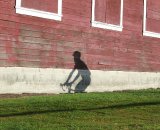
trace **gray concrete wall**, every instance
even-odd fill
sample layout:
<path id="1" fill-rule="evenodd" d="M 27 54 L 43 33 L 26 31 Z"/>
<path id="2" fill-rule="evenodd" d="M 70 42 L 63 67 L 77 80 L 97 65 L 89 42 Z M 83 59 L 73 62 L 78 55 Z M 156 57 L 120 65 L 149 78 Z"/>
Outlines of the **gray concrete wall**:
<path id="1" fill-rule="evenodd" d="M 64 86 L 65 87 L 60 86 L 60 84 L 65 82 L 69 75 L 71 71 L 70 69 L 51 69 L 33 68 L 13 67 L 1 67 L 0 70 L 0 92 L 1 94 L 8 93 L 55 93 L 68 93 L 68 89 Z M 106 71 L 94 70 L 90 70 L 91 74 L 91 81 L 89 85 L 86 85 L 86 87 L 85 91 L 88 92 L 98 92 L 124 90 L 134 90 L 152 88 L 160 88 L 160 73 L 142 72 L 134 72 L 112 71 Z M 71 90 L 72 88 L 71 92 L 74 92 L 75 88 L 82 80 L 81 75 L 72 85 Z M 75 71 L 70 81 L 72 81 L 74 78 L 78 73 L 78 71 Z M 86 74 L 86 71 L 82 71 L 81 74 L 84 75 Z"/>

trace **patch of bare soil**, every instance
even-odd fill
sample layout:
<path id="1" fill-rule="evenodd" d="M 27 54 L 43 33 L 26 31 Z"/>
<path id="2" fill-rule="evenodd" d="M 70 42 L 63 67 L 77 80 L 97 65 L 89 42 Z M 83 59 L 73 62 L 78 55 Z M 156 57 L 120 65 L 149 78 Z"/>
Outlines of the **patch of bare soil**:
<path id="1" fill-rule="evenodd" d="M 25 93 L 21 94 L 0 94 L 0 99 L 4 98 L 2 99 L 7 98 L 18 98 L 23 97 L 36 96 L 43 96 L 50 95 L 54 95 L 56 94 L 52 94 L 40 93 L 41 94 L 33 93 Z"/>

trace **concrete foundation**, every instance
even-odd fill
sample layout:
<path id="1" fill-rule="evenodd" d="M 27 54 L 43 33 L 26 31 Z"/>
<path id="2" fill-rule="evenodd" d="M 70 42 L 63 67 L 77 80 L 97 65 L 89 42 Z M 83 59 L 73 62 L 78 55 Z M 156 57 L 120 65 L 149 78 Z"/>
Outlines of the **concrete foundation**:
<path id="1" fill-rule="evenodd" d="M 86 73 L 86 71 L 81 71 L 81 74 L 77 79 L 72 85 L 69 92 L 67 85 L 62 87 L 63 86 L 59 85 L 65 82 L 69 75 L 72 70 L 68 69 L 55 69 L 47 68 L 49 69 L 35 68 L 11 67 L 1 67 L 0 70 L 0 92 L 1 94 L 10 93 L 18 94 L 23 93 L 57 93 L 55 94 L 62 93 L 75 92 L 75 87 L 82 81 L 82 77 L 85 77 Z M 91 74 L 90 76 L 91 82 L 87 83 L 87 86 L 85 82 L 79 87 L 84 86 L 86 87 L 82 90 L 85 92 L 100 92 L 111 91 L 132 90 L 144 89 L 153 88 L 160 88 L 160 73 L 144 72 L 135 72 L 113 71 L 106 71 L 94 70 L 90 70 Z M 69 82 L 70 83 L 78 73 L 78 71 L 75 71 L 72 76 Z"/>

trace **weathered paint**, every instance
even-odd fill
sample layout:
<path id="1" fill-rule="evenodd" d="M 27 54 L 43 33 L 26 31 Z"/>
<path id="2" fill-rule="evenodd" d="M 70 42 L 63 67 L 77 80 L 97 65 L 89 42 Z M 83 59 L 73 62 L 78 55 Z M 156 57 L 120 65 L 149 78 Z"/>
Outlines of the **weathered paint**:
<path id="1" fill-rule="evenodd" d="M 74 51 L 80 51 L 82 55 L 82 58 L 91 70 L 101 70 L 106 71 L 106 76 L 108 71 L 114 71 L 133 72 L 154 72 L 160 72 L 160 38 L 155 38 L 143 36 L 143 0 L 124 0 L 124 5 L 123 28 L 122 32 L 110 30 L 91 27 L 91 9 L 92 5 L 91 0 L 63 0 L 63 14 L 62 21 L 51 20 L 35 17 L 16 14 L 15 7 L 15 0 L 0 0 L 0 66 L 0 70 L 3 70 L 3 67 L 18 67 L 49 68 L 72 69 L 74 65 L 74 63 L 72 55 Z M 159 19 L 158 15 L 154 16 L 150 13 L 149 15 Z"/>
<path id="2" fill-rule="evenodd" d="M 54 0 L 50 1 L 51 0 L 44 0 L 46 1 L 42 0 L 38 0 L 38 3 L 37 1 L 29 0 L 22 0 L 22 7 L 30 8 L 31 9 L 35 9 L 48 12 L 57 13 L 58 13 L 58 0 Z"/>
<path id="3" fill-rule="evenodd" d="M 63 0 L 63 17 L 61 22 L 34 17 L 17 14 L 15 12 L 15 0 L 7 0 L 1 1 L 0 8 L 1 6 L 0 21 L 0 48 L 6 48 L 6 52 L 0 52 L 0 60 L 3 60 L 0 63 L 1 66 L 14 66 L 37 67 L 47 67 L 70 68 L 73 66 L 73 62 L 71 56 L 75 50 L 79 50 L 82 54 L 87 64 L 91 69 L 112 70 L 135 71 L 160 71 L 160 56 L 159 58 L 160 50 L 160 39 L 142 36 L 143 6 L 143 0 L 136 0 L 132 1 L 126 0 L 124 2 L 124 14 L 123 31 L 119 32 L 91 27 L 90 21 L 91 19 L 91 0 L 83 1 L 77 1 L 79 0 L 71 1 Z"/>

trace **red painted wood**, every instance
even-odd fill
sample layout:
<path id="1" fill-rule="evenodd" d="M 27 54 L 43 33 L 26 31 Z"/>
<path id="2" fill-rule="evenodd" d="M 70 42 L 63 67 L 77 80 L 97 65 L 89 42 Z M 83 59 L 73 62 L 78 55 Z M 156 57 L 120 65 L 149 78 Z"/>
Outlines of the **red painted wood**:
<path id="1" fill-rule="evenodd" d="M 147 26 L 146 30 L 149 31 L 157 33 L 160 33 L 160 27 L 159 26 L 160 20 L 152 19 L 148 18 L 147 21 L 146 26 L 147 24 Z"/>
<path id="2" fill-rule="evenodd" d="M 105 12 L 106 18 L 106 23 L 118 25 L 120 25 L 120 16 L 121 4 L 121 0 L 106 0 L 106 14 Z"/>
<path id="3" fill-rule="evenodd" d="M 159 9 L 160 4 L 159 0 L 147 0 L 147 8 L 148 10 L 152 10 L 158 12 L 160 12 L 160 7 Z"/>
<path id="4" fill-rule="evenodd" d="M 36 67 L 68 68 L 73 68 L 74 64 L 73 56 L 72 55 L 74 51 L 80 51 L 82 54 L 82 59 L 90 69 L 134 71 L 160 71 L 160 39 L 158 38 L 147 37 L 142 35 L 143 23 L 143 0 L 124 0 L 123 32 L 121 32 L 96 28 L 91 26 L 91 9 L 92 5 L 91 0 L 63 0 L 63 14 L 62 21 L 49 20 L 41 18 L 23 15 L 15 13 L 15 0 L 0 0 L 0 9 L 1 7 L 0 16 L 0 66 L 13 66 Z M 154 1 L 150 0 L 151 4 L 150 8 L 154 7 L 154 10 L 149 12 L 147 18 L 155 21 L 160 19 L 158 6 L 154 4 Z M 109 20 L 115 24 L 118 18 L 118 6 L 115 10 L 109 6 L 109 13 L 110 15 Z M 147 21 L 147 29 L 152 25 L 151 28 L 154 32 L 158 28 L 157 24 L 151 24 Z M 96 18 L 100 21 L 104 21 L 102 16 L 97 14 Z M 115 2 L 109 1 L 117 6 Z M 98 1 L 102 3 L 102 0 Z"/>
<path id="5" fill-rule="evenodd" d="M 95 3 L 95 21 L 97 21 L 105 23 L 119 25 L 120 23 L 120 14 L 121 0 L 96 0 Z"/>
<path id="6" fill-rule="evenodd" d="M 33 9 L 40 10 L 41 11 L 45 11 L 55 13 L 59 12 L 58 11 L 58 0 L 22 0 L 22 7 Z"/>
<path id="7" fill-rule="evenodd" d="M 95 3 L 95 21 L 104 22 L 105 24 L 106 20 L 106 0 L 96 0 Z"/>
<path id="8" fill-rule="evenodd" d="M 146 26 L 146 30 L 149 31 L 157 33 L 160 33 L 160 29 L 159 25 L 160 21 L 160 11 L 159 6 L 160 8 L 160 2 L 157 0 L 148 0 L 147 3 L 147 15 Z"/>

